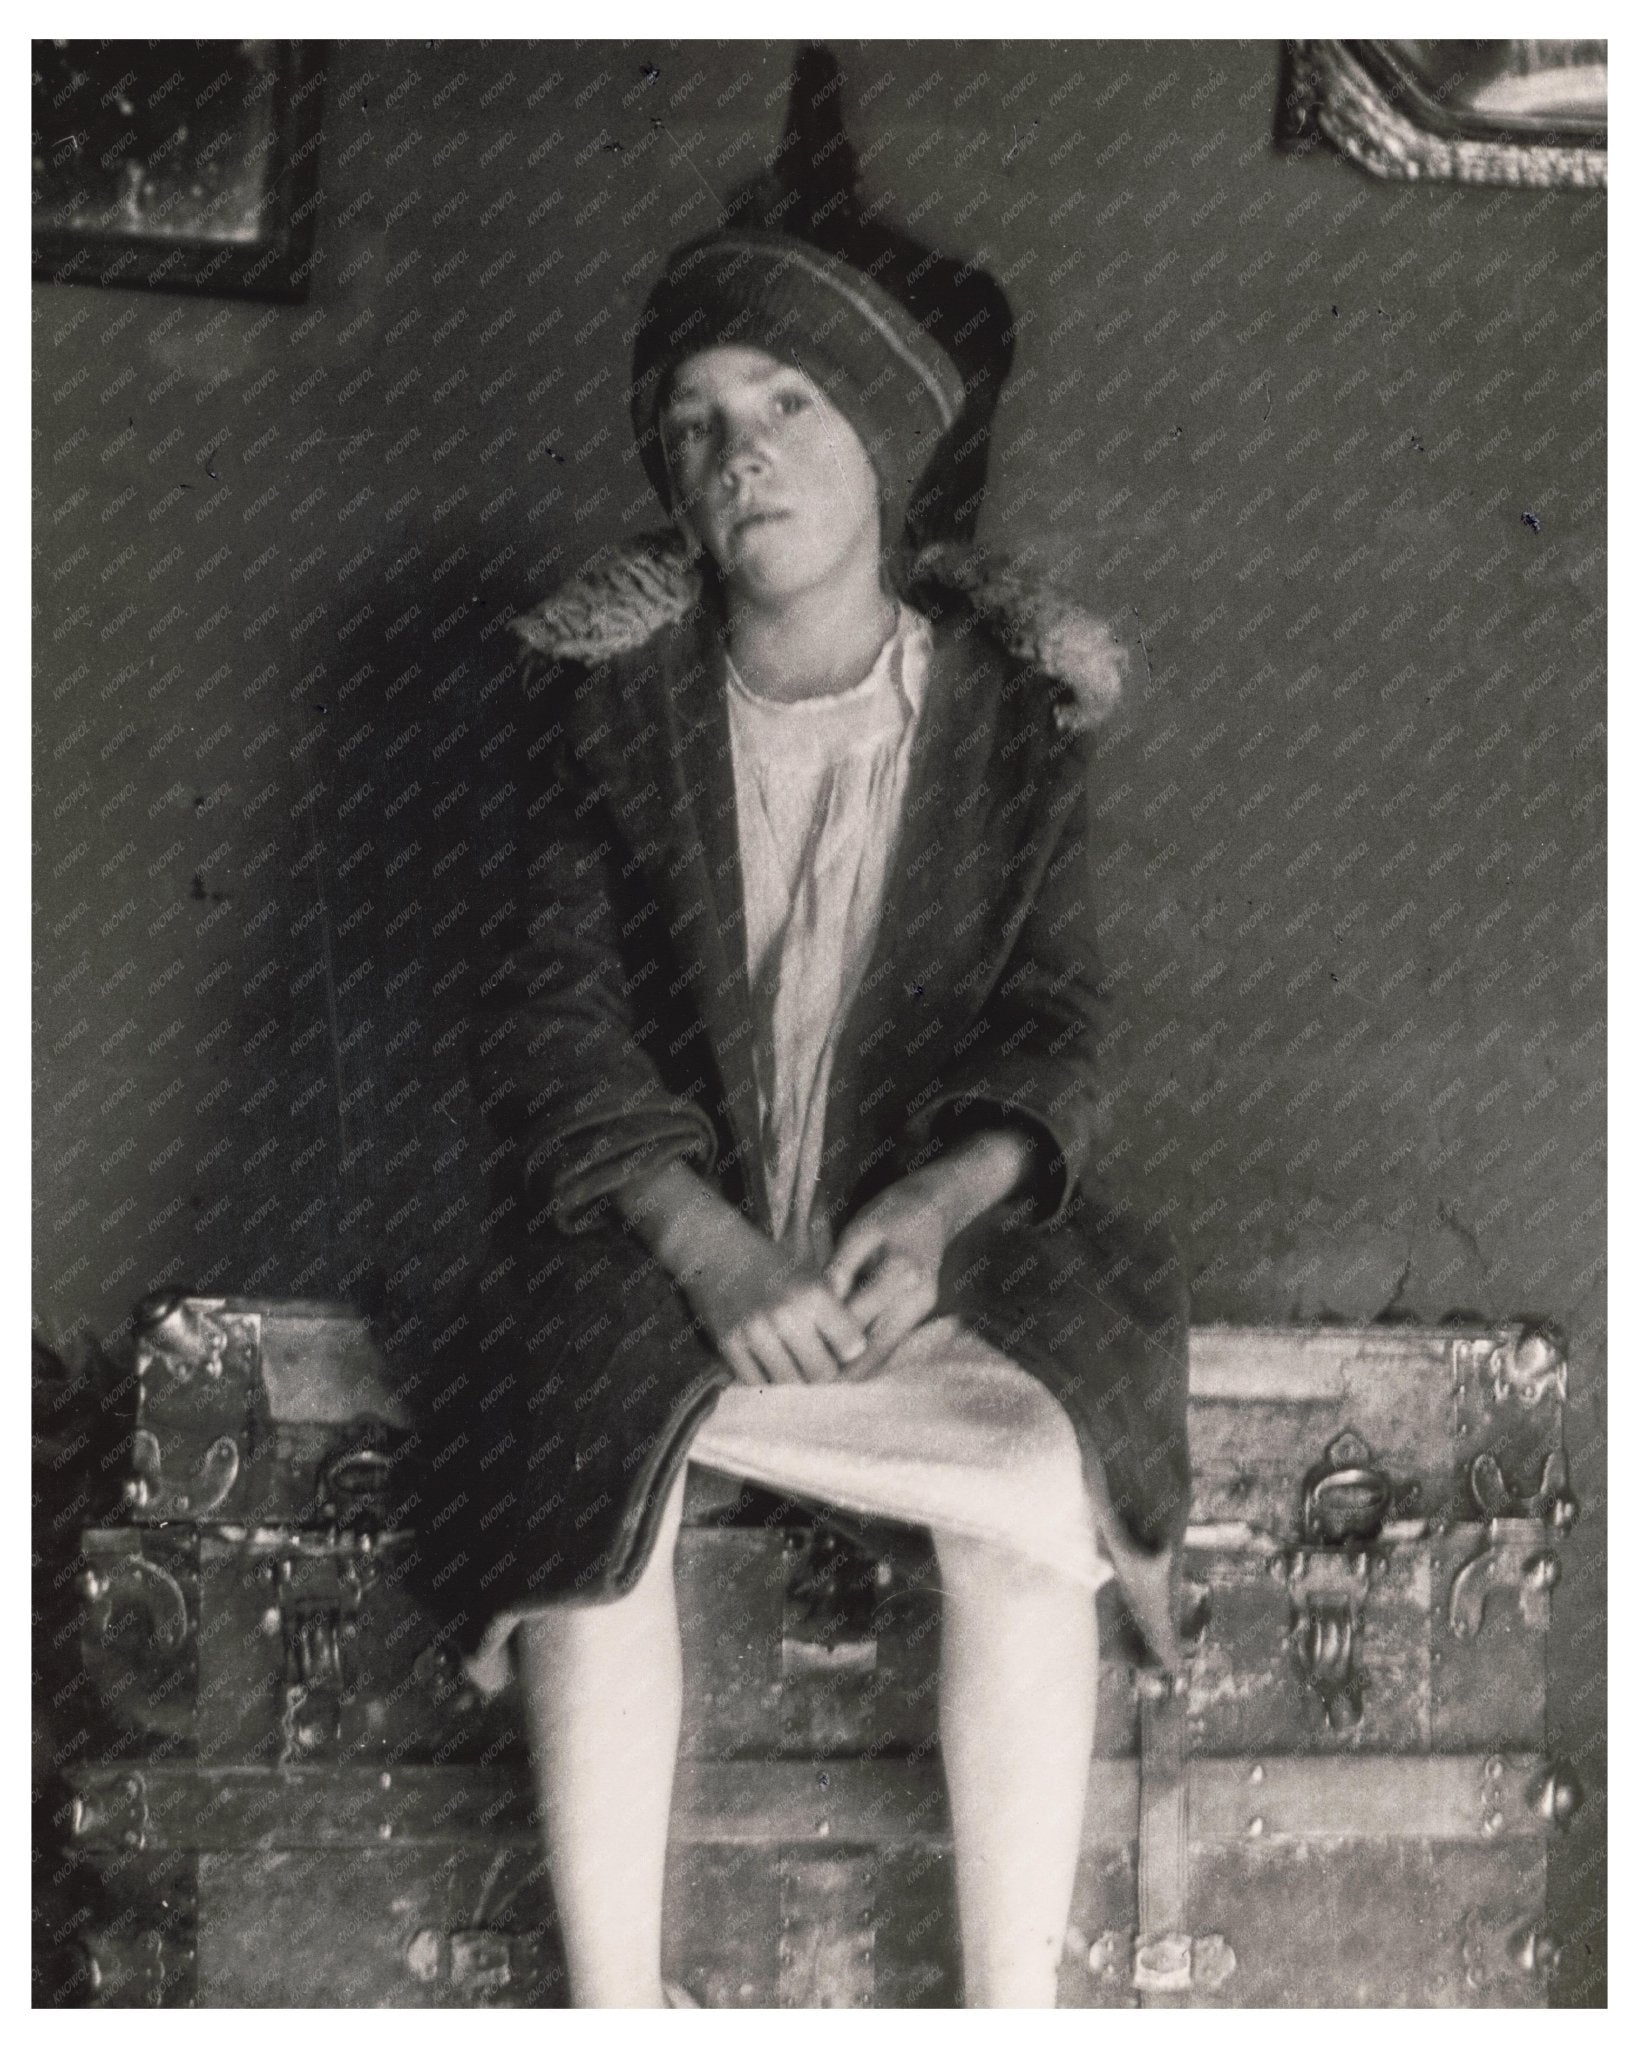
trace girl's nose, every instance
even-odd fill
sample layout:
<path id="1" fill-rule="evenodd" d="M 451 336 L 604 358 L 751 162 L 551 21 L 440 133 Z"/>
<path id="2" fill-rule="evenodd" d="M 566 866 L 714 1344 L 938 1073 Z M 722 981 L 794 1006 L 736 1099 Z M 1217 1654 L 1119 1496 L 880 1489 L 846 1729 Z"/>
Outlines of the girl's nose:
<path id="1" fill-rule="evenodd" d="M 754 424 L 743 423 L 739 425 L 730 424 L 725 428 L 720 458 L 720 467 L 725 480 L 731 480 L 745 466 L 760 467 L 765 463 L 766 456 L 760 431 Z"/>

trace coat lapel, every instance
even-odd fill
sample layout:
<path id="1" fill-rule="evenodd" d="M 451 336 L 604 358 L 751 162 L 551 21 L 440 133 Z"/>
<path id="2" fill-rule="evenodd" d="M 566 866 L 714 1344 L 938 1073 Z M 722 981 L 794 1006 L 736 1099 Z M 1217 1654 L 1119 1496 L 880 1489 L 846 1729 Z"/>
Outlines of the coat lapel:
<path id="1" fill-rule="evenodd" d="M 654 778 L 664 793 L 669 828 L 659 841 L 665 850 L 655 881 L 657 898 L 668 907 L 675 942 L 718 1064 L 725 1091 L 722 1107 L 754 1206 L 765 1224 L 769 1213 L 761 1156 L 746 963 L 745 912 L 723 651 L 704 606 L 666 637 L 671 658 L 658 663 L 660 705 Z"/>
<path id="2" fill-rule="evenodd" d="M 826 1177 L 832 1194 L 846 1200 L 854 1194 L 862 1097 L 902 1059 L 904 1042 L 943 1007 L 943 926 L 955 899 L 951 878 L 965 851 L 983 831 L 991 794 L 983 787 L 990 756 L 991 699 L 980 687 L 970 637 L 934 625 L 927 693 L 912 748 L 899 830 L 884 889 L 882 910 L 872 955 L 837 1047 L 827 1112 Z"/>

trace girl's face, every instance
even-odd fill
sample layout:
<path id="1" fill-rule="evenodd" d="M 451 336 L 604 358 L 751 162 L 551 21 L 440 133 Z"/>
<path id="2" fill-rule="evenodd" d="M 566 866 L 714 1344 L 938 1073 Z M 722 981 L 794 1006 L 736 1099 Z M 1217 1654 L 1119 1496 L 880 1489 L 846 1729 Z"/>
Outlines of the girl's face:
<path id="1" fill-rule="evenodd" d="M 864 573 L 875 578 L 880 552 L 880 505 L 875 467 L 852 425 L 805 373 L 757 348 L 716 345 L 687 359 L 675 370 L 660 419 L 676 514 L 687 531 L 711 554 L 726 581 L 750 594 L 774 598 Z"/>

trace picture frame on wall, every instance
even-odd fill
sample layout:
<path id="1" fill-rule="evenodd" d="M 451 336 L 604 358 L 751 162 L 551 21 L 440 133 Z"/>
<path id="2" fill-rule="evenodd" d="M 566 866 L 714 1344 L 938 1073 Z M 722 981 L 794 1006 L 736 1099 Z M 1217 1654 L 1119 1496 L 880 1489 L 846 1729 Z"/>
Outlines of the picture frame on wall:
<path id="1" fill-rule="evenodd" d="M 323 45 L 309 41 L 165 41 L 36 39 L 32 47 L 32 149 L 33 273 L 36 279 L 294 301 L 306 298 L 312 266 L 324 73 Z"/>
<path id="2" fill-rule="evenodd" d="M 1381 177 L 1531 187 L 1604 187 L 1607 182 L 1608 70 L 1604 40 L 1494 40 L 1299 40 L 1286 44 L 1275 139 L 1288 150 L 1302 150 L 1323 140 L 1367 171 Z"/>

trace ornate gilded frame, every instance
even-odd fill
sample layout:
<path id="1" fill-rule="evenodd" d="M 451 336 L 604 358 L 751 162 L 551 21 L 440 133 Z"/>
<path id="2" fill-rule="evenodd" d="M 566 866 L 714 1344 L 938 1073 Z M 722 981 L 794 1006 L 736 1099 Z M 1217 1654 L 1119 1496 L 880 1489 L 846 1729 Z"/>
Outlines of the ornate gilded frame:
<path id="1" fill-rule="evenodd" d="M 1539 187 L 1604 187 L 1607 182 L 1607 139 L 1603 117 L 1548 120 L 1477 114 L 1431 90 L 1391 42 L 1300 40 L 1286 44 L 1276 141 L 1290 150 L 1311 147 L 1321 138 L 1377 177 Z"/>

